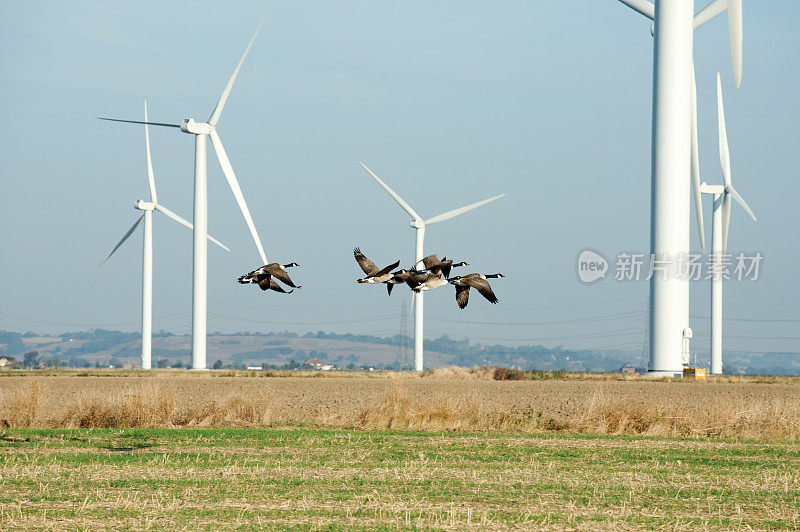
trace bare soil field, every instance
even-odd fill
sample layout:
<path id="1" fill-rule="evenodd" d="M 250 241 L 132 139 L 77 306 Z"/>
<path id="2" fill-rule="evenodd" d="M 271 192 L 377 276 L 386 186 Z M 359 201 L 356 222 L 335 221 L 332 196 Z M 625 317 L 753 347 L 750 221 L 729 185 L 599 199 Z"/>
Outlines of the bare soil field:
<path id="1" fill-rule="evenodd" d="M 0 377 L 0 428 L 147 427 L 294 427 L 516 432 L 539 433 L 632 434 L 791 441 L 800 439 L 800 383 L 795 379 L 741 379 L 713 382 L 629 380 L 576 380 L 498 381 L 464 370 L 449 370 L 423 376 L 403 373 L 316 378 L 310 375 L 247 378 L 248 373 L 132 372 L 24 374 Z"/>

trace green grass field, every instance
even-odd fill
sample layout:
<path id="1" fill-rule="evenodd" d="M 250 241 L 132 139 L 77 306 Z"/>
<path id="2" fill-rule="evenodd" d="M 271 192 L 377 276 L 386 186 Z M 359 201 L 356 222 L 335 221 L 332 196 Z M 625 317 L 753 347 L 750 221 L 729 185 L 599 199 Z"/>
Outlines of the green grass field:
<path id="1" fill-rule="evenodd" d="M 78 429 L 26 430 L 0 430 L 0 528 L 254 528 L 258 527 L 365 528 L 582 528 L 589 529 L 674 528 L 796 528 L 800 526 L 800 443 L 752 442 L 653 438 L 392 432 L 295 429 Z"/>

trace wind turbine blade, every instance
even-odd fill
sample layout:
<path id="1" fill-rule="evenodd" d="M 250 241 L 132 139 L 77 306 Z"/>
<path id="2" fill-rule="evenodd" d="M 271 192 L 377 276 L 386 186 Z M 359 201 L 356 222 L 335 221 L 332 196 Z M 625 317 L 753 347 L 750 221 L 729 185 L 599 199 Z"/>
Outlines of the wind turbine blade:
<path id="1" fill-rule="evenodd" d="M 257 247 L 260 257 L 265 265 L 269 263 L 268 262 L 257 231 L 233 169 L 216 130 L 212 130 L 209 135 L 223 172 L 233 193 Z"/>
<path id="2" fill-rule="evenodd" d="M 175 221 L 179 223 L 192 230 L 193 230 L 193 224 L 192 224 L 183 218 L 172 211 L 163 206 L 159 204 L 155 204 L 155 209 L 159 211 Z M 225 250 L 230 252 L 230 249 L 226 246 L 213 237 L 209 235 L 207 235 L 208 240 L 214 243 Z"/>
<path id="3" fill-rule="evenodd" d="M 207 235 L 208 240 L 215 244 L 226 251 L 230 252 L 231 250 L 225 245 L 215 238 L 209 235 Z"/>
<path id="4" fill-rule="evenodd" d="M 274 0 L 272 4 L 263 18 L 256 31 L 250 41 L 238 63 L 233 73 L 224 89 L 222 94 L 211 116 L 208 121 L 209 125 L 214 126 L 217 124 L 239 72 L 244 60 L 255 40 L 268 16 L 275 4 Z"/>
<path id="5" fill-rule="evenodd" d="M 410 206 L 407 202 L 406 202 L 374 173 L 362 162 L 360 162 L 361 165 L 395 200 L 403 209 L 417 221 L 424 221 Z"/>
<path id="6" fill-rule="evenodd" d="M 647 0 L 620 0 L 620 2 L 626 5 L 632 9 L 652 20 L 654 20 L 655 12 L 654 4 Z"/>
<path id="7" fill-rule="evenodd" d="M 506 195 L 504 193 L 469 205 L 440 214 L 429 219 L 424 222 L 427 225 L 446 220 L 496 200 Z"/>
<path id="8" fill-rule="evenodd" d="M 717 102 L 718 104 L 719 152 L 725 186 L 731 186 L 730 167 L 730 156 L 725 121 L 724 110 L 720 76 L 717 72 Z"/>
<path id="9" fill-rule="evenodd" d="M 147 124 L 148 119 L 147 104 L 145 99 L 144 105 L 145 127 L 146 154 L 147 158 L 147 168 L 150 191 L 150 198 L 153 203 L 157 203 L 157 196 L 154 179 L 154 174 L 152 165 L 149 136 L 149 127 Z"/>
<path id="10" fill-rule="evenodd" d="M 725 254 L 727 247 L 727 243 L 729 230 L 731 211 L 731 195 L 726 191 L 723 196 L 722 215 L 722 253 Z"/>
<path id="11" fill-rule="evenodd" d="M 145 124 L 166 127 L 180 128 L 180 124 L 173 124 L 153 122 L 116 119 L 103 117 L 96 117 L 101 120 L 116 122 L 138 124 Z"/>
<path id="12" fill-rule="evenodd" d="M 742 6 L 742 0 L 728 0 L 728 11 L 729 33 L 732 63 L 734 78 L 737 88 L 741 88 L 742 76 L 743 49 Z"/>
<path id="13" fill-rule="evenodd" d="M 133 233 L 142 223 L 144 218 L 144 213 L 143 213 L 112 250 L 104 259 L 99 265 L 100 268 L 121 246 Z"/>
<path id="14" fill-rule="evenodd" d="M 751 218 L 755 221 L 758 220 L 753 212 L 742 197 L 742 196 L 737 193 L 731 186 L 728 190 L 730 195 L 732 196 L 734 200 L 742 206 Z"/>
<path id="15" fill-rule="evenodd" d="M 691 126 L 691 170 L 692 190 L 698 231 L 702 251 L 705 252 L 704 226 L 702 208 L 702 199 L 700 179 L 697 116 L 697 98 L 694 65 L 692 67 L 692 93 Z"/>
<path id="16" fill-rule="evenodd" d="M 193 226 L 191 223 L 167 208 L 160 204 L 156 204 L 155 209 L 164 214 L 175 221 L 188 228 L 193 230 Z"/>
<path id="17" fill-rule="evenodd" d="M 695 30 L 709 21 L 721 13 L 727 8 L 728 0 L 714 0 L 694 16 L 693 23 L 693 27 Z"/>

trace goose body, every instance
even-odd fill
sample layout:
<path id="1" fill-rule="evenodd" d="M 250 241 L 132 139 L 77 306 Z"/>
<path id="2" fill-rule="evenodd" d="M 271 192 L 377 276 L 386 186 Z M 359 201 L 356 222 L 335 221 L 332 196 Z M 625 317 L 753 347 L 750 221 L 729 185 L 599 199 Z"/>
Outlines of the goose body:
<path id="1" fill-rule="evenodd" d="M 300 286 L 294 284 L 286 271 L 286 268 L 299 266 L 299 264 L 293 262 L 288 264 L 271 263 L 263 266 L 249 273 L 238 278 L 239 284 L 258 284 L 262 290 L 271 290 L 283 293 L 290 293 L 294 290 L 287 292 L 274 280 L 276 279 L 293 288 L 300 288 Z"/>
<path id="2" fill-rule="evenodd" d="M 395 284 L 403 284 L 407 282 L 411 275 L 411 271 L 404 269 L 402 269 L 391 273 L 391 277 L 384 282 L 387 286 L 387 290 L 389 295 L 391 295 L 392 289 Z"/>
<path id="3" fill-rule="evenodd" d="M 469 264 L 463 261 L 456 263 L 454 263 L 453 259 L 448 259 L 444 257 L 440 260 L 436 254 L 432 254 L 422 259 L 422 264 L 425 270 L 437 275 L 441 275 L 445 278 L 449 278 L 450 273 L 452 268 L 464 266 Z"/>
<path id="4" fill-rule="evenodd" d="M 464 309 L 468 305 L 469 292 L 470 288 L 474 288 L 485 298 L 492 304 L 496 304 L 499 300 L 493 292 L 487 279 L 492 278 L 501 278 L 505 276 L 499 273 L 487 275 L 476 273 L 472 273 L 462 276 L 455 277 L 449 280 L 449 283 L 454 285 L 456 290 L 456 302 L 460 309 Z"/>
<path id="5" fill-rule="evenodd" d="M 429 291 L 444 285 L 448 284 L 448 280 L 440 274 L 433 273 L 424 269 L 423 271 L 412 271 L 406 281 L 410 288 L 415 292 Z"/>
<path id="6" fill-rule="evenodd" d="M 365 278 L 357 279 L 358 283 L 376 284 L 385 282 L 394 276 L 390 272 L 399 265 L 400 261 L 391 264 L 382 269 L 380 269 L 361 252 L 359 248 L 354 248 L 354 257 L 360 267 L 365 274 Z"/>

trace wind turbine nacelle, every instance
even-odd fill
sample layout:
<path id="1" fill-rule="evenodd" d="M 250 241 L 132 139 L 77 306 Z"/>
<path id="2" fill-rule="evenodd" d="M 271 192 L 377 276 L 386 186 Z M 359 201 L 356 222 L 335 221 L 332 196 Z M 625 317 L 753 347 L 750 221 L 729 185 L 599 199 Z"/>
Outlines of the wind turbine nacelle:
<path id="1" fill-rule="evenodd" d="M 410 226 L 417 229 L 423 229 L 425 226 L 424 222 L 422 222 L 417 220 L 413 220 L 410 222 Z"/>
<path id="2" fill-rule="evenodd" d="M 181 122 L 180 127 L 181 131 L 188 133 L 197 134 L 207 135 L 211 133 L 215 128 L 207 123 L 196 123 L 193 119 L 189 118 L 190 119 L 185 119 Z"/>
<path id="3" fill-rule="evenodd" d="M 143 200 L 139 199 L 141 200 L 138 200 L 134 203 L 134 207 L 139 210 L 148 211 L 153 211 L 155 208 L 155 204 L 151 202 L 147 202 Z"/>

